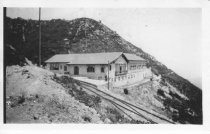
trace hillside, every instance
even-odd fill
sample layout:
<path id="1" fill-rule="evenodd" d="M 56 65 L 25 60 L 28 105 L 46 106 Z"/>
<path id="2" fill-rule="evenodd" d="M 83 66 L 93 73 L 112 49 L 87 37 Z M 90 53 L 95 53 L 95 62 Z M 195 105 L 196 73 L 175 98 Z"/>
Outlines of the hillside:
<path id="1" fill-rule="evenodd" d="M 102 122 L 99 116 L 96 111 L 92 108 L 88 107 L 76 100 L 71 96 L 65 92 L 65 88 L 61 85 L 53 81 L 53 73 L 34 66 L 26 66 L 22 67 L 18 66 L 7 67 L 6 76 L 6 107 L 6 122 L 9 123 L 84 123 L 88 122 L 83 118 L 91 118 L 90 122 L 94 123 L 98 123 Z"/>
<path id="2" fill-rule="evenodd" d="M 116 32 L 111 30 L 99 21 L 87 18 L 79 18 L 74 20 L 66 20 L 56 19 L 52 20 L 42 21 L 42 63 L 51 56 L 55 54 L 62 53 L 85 53 L 92 52 L 126 52 L 133 53 L 142 57 L 146 59 L 148 66 L 151 66 L 153 72 L 158 75 L 162 75 L 162 83 L 166 85 L 171 85 L 175 88 L 190 99 L 187 103 L 198 116 L 197 120 L 192 123 L 202 123 L 202 91 L 187 80 L 178 75 L 170 69 L 169 69 L 164 65 L 156 60 L 155 58 L 129 42 L 125 40 L 121 37 Z M 15 64 L 23 65 L 25 61 L 25 57 L 32 61 L 34 63 L 38 63 L 38 21 L 34 20 L 26 20 L 19 18 L 16 19 L 6 18 L 4 23 L 5 25 L 4 35 L 5 41 L 5 65 L 17 65 Z M 66 39 L 69 39 L 68 43 L 64 43 Z M 187 109 L 187 105 L 182 108 Z"/>

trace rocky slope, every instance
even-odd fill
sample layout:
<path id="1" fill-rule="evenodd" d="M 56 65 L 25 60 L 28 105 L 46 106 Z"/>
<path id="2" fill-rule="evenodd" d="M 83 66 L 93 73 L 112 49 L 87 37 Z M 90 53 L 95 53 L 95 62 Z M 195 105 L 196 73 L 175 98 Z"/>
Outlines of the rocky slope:
<path id="1" fill-rule="evenodd" d="M 18 66 L 11 66 L 6 68 L 6 122 L 9 123 L 90 123 L 88 122 L 95 123 L 101 123 L 100 117 L 94 109 L 84 105 L 84 104 L 76 100 L 70 95 L 65 92 L 65 88 L 61 85 L 54 81 L 54 75 L 52 72 L 33 66 L 26 66 L 22 67 Z M 89 121 L 85 120 L 87 117 Z"/>
<path id="2" fill-rule="evenodd" d="M 171 86 L 189 98 L 189 101 L 185 102 L 184 100 L 180 99 L 181 103 L 184 102 L 179 109 L 187 110 L 189 107 L 197 114 L 197 118 L 192 121 L 192 123 L 202 123 L 202 91 L 198 88 L 185 79 L 178 75 L 170 69 L 169 69 L 164 65 L 156 60 L 155 58 L 129 42 L 125 40 L 116 33 L 107 27 L 103 23 L 87 18 L 80 18 L 68 21 L 58 19 L 54 20 L 42 21 L 42 63 L 51 56 L 55 54 L 62 53 L 74 53 L 101 52 L 125 52 L 134 53 L 141 56 L 147 60 L 147 65 L 152 67 L 152 71 L 157 75 L 162 75 L 162 84 L 167 86 Z M 25 20 L 20 18 L 14 19 L 9 18 L 5 18 L 4 22 L 5 26 L 4 28 L 5 50 L 5 65 L 22 64 L 25 62 L 25 57 L 32 61 L 34 63 L 38 63 L 38 21 L 32 20 Z M 176 102 L 170 102 L 170 106 Z"/>

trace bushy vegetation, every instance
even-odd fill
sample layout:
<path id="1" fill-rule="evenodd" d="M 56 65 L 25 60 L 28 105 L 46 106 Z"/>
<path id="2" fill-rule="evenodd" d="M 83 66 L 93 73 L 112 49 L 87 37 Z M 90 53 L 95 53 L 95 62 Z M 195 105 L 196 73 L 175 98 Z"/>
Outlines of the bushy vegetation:
<path id="1" fill-rule="evenodd" d="M 202 121 L 203 116 L 202 109 L 202 91 L 198 88 L 192 84 L 190 82 L 175 74 L 170 75 L 164 76 L 163 77 L 163 78 L 175 87 L 183 94 L 189 98 L 189 101 L 187 102 L 187 106 L 191 108 L 197 115 L 194 120 L 193 122 L 196 122 L 196 120 L 199 125 L 200 124 L 204 121 Z M 178 95 L 171 92 L 170 93 L 170 94 L 180 100 L 182 100 Z"/>
<path id="2" fill-rule="evenodd" d="M 129 93 L 127 88 L 124 89 L 124 94 L 128 94 Z"/>
<path id="3" fill-rule="evenodd" d="M 77 100 L 78 100 L 82 103 L 83 103 L 87 106 L 91 107 L 96 108 L 100 105 L 99 104 L 101 101 L 100 97 L 92 95 L 87 94 L 83 89 L 79 87 L 79 83 L 75 80 L 70 77 L 66 76 L 61 76 L 63 77 L 54 77 L 54 78 L 57 82 L 62 84 L 65 87 L 67 91 L 66 92 L 72 96 Z"/>
<path id="4" fill-rule="evenodd" d="M 157 94 L 161 96 L 166 97 L 163 90 L 159 89 L 157 90 Z"/>

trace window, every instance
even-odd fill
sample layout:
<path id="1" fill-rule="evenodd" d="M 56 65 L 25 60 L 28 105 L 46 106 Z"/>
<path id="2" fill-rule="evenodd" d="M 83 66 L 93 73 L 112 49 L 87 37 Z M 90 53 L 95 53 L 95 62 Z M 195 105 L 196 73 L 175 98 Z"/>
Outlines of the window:
<path id="1" fill-rule="evenodd" d="M 74 75 L 79 75 L 79 67 L 78 66 L 74 66 Z"/>
<path id="2" fill-rule="evenodd" d="M 88 66 L 87 68 L 87 72 L 95 72 L 95 70 L 94 66 Z"/>
<path id="3" fill-rule="evenodd" d="M 51 64 L 50 65 L 50 70 L 59 70 L 59 64 L 53 63 Z"/>
<path id="4" fill-rule="evenodd" d="M 130 70 L 135 70 L 136 69 L 136 65 L 131 65 L 130 68 Z"/>
<path id="5" fill-rule="evenodd" d="M 104 73 L 104 67 L 101 67 L 101 72 Z"/>
<path id="6" fill-rule="evenodd" d="M 111 64 L 109 67 L 109 70 L 111 70 Z"/>
<path id="7" fill-rule="evenodd" d="M 62 65 L 60 65 L 60 70 L 62 70 Z"/>

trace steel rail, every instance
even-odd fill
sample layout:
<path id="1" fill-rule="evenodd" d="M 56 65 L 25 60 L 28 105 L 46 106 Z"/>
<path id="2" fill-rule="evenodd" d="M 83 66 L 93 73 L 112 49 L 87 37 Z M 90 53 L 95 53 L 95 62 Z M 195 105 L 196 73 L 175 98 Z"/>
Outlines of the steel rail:
<path id="1" fill-rule="evenodd" d="M 151 122 L 151 123 L 158 123 L 151 120 L 152 120 L 146 117 L 136 110 L 136 109 L 134 109 L 132 106 L 129 105 L 124 103 L 124 102 L 118 100 L 118 102 L 119 102 L 125 105 L 133 110 L 133 113 L 137 114 L 139 116 Z M 113 101 L 113 100 L 109 99 L 106 98 L 107 100 L 111 101 L 116 104 L 119 105 L 125 109 L 125 107 L 123 107 L 122 105 L 116 103 L 116 102 Z M 100 95 L 97 93 L 98 96 L 100 96 L 104 98 L 104 96 Z M 94 91 L 91 91 L 96 94 Z M 83 88 L 87 88 L 87 87 L 83 87 Z M 86 85 L 86 86 L 89 86 L 89 85 Z M 92 87 L 90 87 L 91 89 Z M 96 90 L 97 92 L 98 90 Z M 110 95 L 108 94 L 108 95 Z M 90 89 L 89 90 L 90 90 Z M 95 89 L 94 89 L 95 90 Z M 110 97 L 110 96 L 109 96 Z M 127 110 L 127 109 L 126 110 Z"/>
<path id="2" fill-rule="evenodd" d="M 95 93 L 97 95 L 110 102 L 113 104 L 117 105 L 125 109 L 130 112 L 131 112 L 145 119 L 146 120 L 151 122 L 152 123 L 158 124 L 157 123 L 157 122 L 152 121 L 152 120 L 147 118 L 138 112 L 133 111 L 117 103 L 112 100 L 108 99 L 101 95 L 93 91 L 87 87 L 83 86 L 82 87 L 92 92 L 93 93 Z"/>
<path id="3" fill-rule="evenodd" d="M 112 103 L 116 108 L 122 112 L 132 120 L 136 120 L 133 118 L 128 114 L 115 104 L 113 103 Z"/>
<path id="4" fill-rule="evenodd" d="M 139 110 L 144 111 L 144 112 L 153 116 L 155 116 L 155 117 L 168 122 L 174 124 L 175 124 L 175 123 L 169 120 L 154 114 L 148 111 L 134 105 L 125 101 L 115 97 L 109 94 L 98 89 L 96 85 L 82 81 L 78 80 L 81 84 L 88 86 L 94 89 L 95 90 L 96 90 L 106 95 L 119 101 L 122 103 L 126 104 Z"/>

